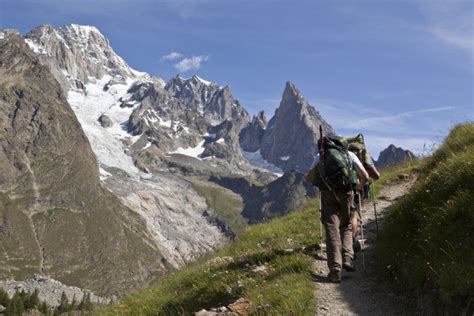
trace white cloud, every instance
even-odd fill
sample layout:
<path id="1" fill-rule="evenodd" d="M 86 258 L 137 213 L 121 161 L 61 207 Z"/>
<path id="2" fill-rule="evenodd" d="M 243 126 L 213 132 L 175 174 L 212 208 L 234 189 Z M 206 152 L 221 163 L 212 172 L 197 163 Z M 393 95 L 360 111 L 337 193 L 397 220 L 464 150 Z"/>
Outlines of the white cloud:
<path id="1" fill-rule="evenodd" d="M 429 0 L 420 1 L 420 8 L 422 13 L 426 18 L 429 24 L 428 31 L 435 37 L 447 44 L 462 50 L 470 54 L 474 54 L 474 4 L 470 1 L 463 1 Z"/>
<path id="2" fill-rule="evenodd" d="M 210 57 L 203 55 L 199 56 L 193 56 L 190 58 L 185 58 L 183 59 L 178 63 L 173 66 L 180 72 L 187 72 L 187 71 L 200 69 L 203 62 L 207 61 Z"/>
<path id="3" fill-rule="evenodd" d="M 318 102 L 310 102 L 322 115 L 324 119 L 336 129 L 336 131 L 342 135 L 350 135 L 360 133 L 364 134 L 367 146 L 376 159 L 379 152 L 392 144 L 396 146 L 411 150 L 416 154 L 426 154 L 436 145 L 440 144 L 451 128 L 457 121 L 453 119 L 453 112 L 458 113 L 464 111 L 461 107 L 453 107 L 449 106 L 441 107 L 434 107 L 391 114 L 377 107 L 371 107 L 344 101 L 330 99 L 326 99 Z"/>
<path id="4" fill-rule="evenodd" d="M 170 53 L 161 57 L 161 61 L 169 61 L 178 59 L 184 56 L 180 53 L 176 52 L 170 52 Z"/>
<path id="5" fill-rule="evenodd" d="M 393 115 L 380 116 L 370 117 L 351 122 L 345 128 L 360 129 L 370 130 L 377 131 L 385 131 L 388 129 L 400 127 L 405 125 L 407 118 L 413 117 L 419 114 L 434 112 L 446 111 L 454 109 L 454 107 L 436 107 L 438 108 L 433 108 L 410 111 L 400 113 Z"/>
<path id="6" fill-rule="evenodd" d="M 177 12 L 179 16 L 183 19 L 187 19 L 195 17 L 199 17 L 205 15 L 206 11 L 206 5 L 211 1 L 207 0 L 163 0 L 163 3 L 173 10 Z"/>

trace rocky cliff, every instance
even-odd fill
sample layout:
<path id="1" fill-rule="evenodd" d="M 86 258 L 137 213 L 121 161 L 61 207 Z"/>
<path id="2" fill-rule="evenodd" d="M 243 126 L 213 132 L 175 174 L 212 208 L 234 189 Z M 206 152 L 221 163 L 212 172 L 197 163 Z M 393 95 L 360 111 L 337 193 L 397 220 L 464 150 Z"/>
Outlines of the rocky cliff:
<path id="1" fill-rule="evenodd" d="M 309 169 L 317 151 L 317 142 L 319 135 L 319 126 L 322 125 L 324 133 L 334 133 L 333 129 L 309 103 L 304 98 L 294 84 L 287 82 L 281 102 L 274 115 L 268 124 L 261 142 L 261 153 L 262 157 L 280 168 L 284 171 L 297 170 L 305 172 Z"/>
<path id="2" fill-rule="evenodd" d="M 56 28 L 47 25 L 39 27 L 26 35 L 26 42 L 37 55 L 41 63 L 47 66 L 63 84 L 68 101 L 88 139 L 99 164 L 100 177 L 104 186 L 113 193 L 142 220 L 151 239 L 150 244 L 162 254 L 167 265 L 176 268 L 194 259 L 201 254 L 219 247 L 225 238 L 216 226 L 208 222 L 203 215 L 207 210 L 206 201 L 194 192 L 187 181 L 169 174 L 154 177 L 150 172 L 160 172 L 167 167 L 161 158 L 182 147 L 188 148 L 198 146 L 209 124 L 201 126 L 192 119 L 207 121 L 186 107 L 197 102 L 186 91 L 187 87 L 195 86 L 197 95 L 202 91 L 204 100 L 213 96 L 217 103 L 222 104 L 221 113 L 232 116 L 232 104 L 225 103 L 218 93 L 219 88 L 196 77 L 167 85 L 162 79 L 134 70 L 115 53 L 104 36 L 93 26 L 72 25 Z M 213 111 L 205 111 L 209 121 L 220 116 L 212 116 Z M 206 86 L 216 93 L 205 94 Z"/>
<path id="3" fill-rule="evenodd" d="M 400 164 L 404 162 L 416 159 L 416 157 L 411 151 L 402 149 L 391 144 L 387 148 L 380 152 L 378 160 L 376 162 L 376 166 L 379 168 L 385 168 L 392 165 Z"/>
<path id="4" fill-rule="evenodd" d="M 148 282 L 154 277 L 167 269 L 168 265 L 154 245 L 143 220 L 138 215 L 122 205 L 119 200 L 103 187 L 99 180 L 99 168 L 89 143 L 60 86 L 47 68 L 43 66 L 18 33 L 11 31 L 1 31 L 0 42 L 0 243 L 0 277 L 20 280 L 36 273 L 47 274 L 67 284 L 72 284 L 92 290 L 100 294 L 120 293 Z"/>
<path id="5" fill-rule="evenodd" d="M 65 91 L 71 88 L 83 89 L 85 84 L 90 81 L 90 77 L 99 79 L 106 75 L 110 75 L 118 81 L 123 81 L 129 78 L 135 78 L 144 74 L 134 70 L 126 64 L 124 60 L 113 51 L 109 44 L 108 40 L 102 35 L 98 29 L 92 26 L 86 26 L 74 24 L 70 24 L 63 27 L 56 28 L 50 25 L 43 25 L 36 28 L 26 34 L 25 38 L 27 43 L 37 55 L 41 62 L 49 67 L 52 73 L 60 83 Z"/>
<path id="6" fill-rule="evenodd" d="M 315 197 L 317 192 L 316 188 L 305 180 L 303 174 L 294 171 L 283 174 L 284 175 L 264 185 L 252 183 L 245 179 L 234 177 L 224 177 L 214 176 L 209 179 L 214 182 L 242 196 L 244 203 L 242 214 L 251 224 L 269 220 L 286 214 L 292 210 L 296 210 L 305 204 L 309 198 Z"/>
<path id="7" fill-rule="evenodd" d="M 262 140 L 266 129 L 268 124 L 268 122 L 264 112 L 262 111 L 257 114 L 258 115 L 253 116 L 252 120 L 246 127 L 241 130 L 239 137 L 240 145 L 243 150 L 249 152 L 255 152 L 260 149 Z"/>

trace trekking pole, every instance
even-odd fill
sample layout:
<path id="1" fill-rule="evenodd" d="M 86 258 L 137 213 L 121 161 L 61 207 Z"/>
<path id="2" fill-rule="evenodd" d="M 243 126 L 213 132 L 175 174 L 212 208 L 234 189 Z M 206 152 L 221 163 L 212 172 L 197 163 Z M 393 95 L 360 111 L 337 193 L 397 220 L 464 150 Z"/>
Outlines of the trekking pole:
<path id="1" fill-rule="evenodd" d="M 319 191 L 319 224 L 320 240 L 319 244 L 321 253 L 322 256 L 323 252 L 323 233 L 322 216 L 322 209 L 321 211 L 322 206 L 321 195 L 321 191 Z"/>
<path id="2" fill-rule="evenodd" d="M 365 257 L 365 251 L 364 253 L 365 247 L 365 241 L 364 237 L 363 220 L 362 213 L 361 200 L 361 196 L 359 192 L 357 192 L 358 200 L 358 208 L 360 217 L 361 233 L 361 244 L 362 260 L 364 273 L 366 272 Z"/>
<path id="3" fill-rule="evenodd" d="M 321 190 L 319 190 L 319 214 L 320 218 L 319 219 L 320 236 L 320 240 L 321 256 L 323 253 L 323 234 L 322 229 L 323 231 L 322 218 L 322 203 Z M 320 132 L 319 136 L 320 150 L 319 148 L 320 161 L 324 170 L 324 159 L 325 161 L 324 152 L 324 142 L 322 125 L 320 123 L 319 128 L 319 132 Z M 321 174 L 321 177 L 324 178 L 324 174 Z"/>
<path id="4" fill-rule="evenodd" d="M 378 223 L 378 218 L 376 204 L 376 199 L 374 190 L 373 185 L 373 181 L 371 181 L 370 184 L 370 188 L 372 199 L 374 210 L 375 216 L 376 230 L 376 234 L 378 238 L 378 230 L 379 232 Z"/>

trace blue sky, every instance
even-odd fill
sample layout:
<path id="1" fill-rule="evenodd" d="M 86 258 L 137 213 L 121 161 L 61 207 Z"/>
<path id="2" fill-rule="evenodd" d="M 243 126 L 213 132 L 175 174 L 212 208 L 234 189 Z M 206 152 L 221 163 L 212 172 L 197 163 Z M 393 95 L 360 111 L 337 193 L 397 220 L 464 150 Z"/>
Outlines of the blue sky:
<path id="1" fill-rule="evenodd" d="M 271 117 L 279 103 L 286 80 L 293 81 L 306 98 L 340 134 L 364 133 L 370 149 L 377 158 L 379 151 L 392 143 L 422 154 L 423 148 L 440 142 L 454 124 L 474 119 L 474 1 L 425 0 L 401 1 L 376 0 L 276 1 L 182 0 L 165 1 L 137 0 L 76 0 L 0 0 L 0 28 L 14 28 L 24 33 L 39 25 L 47 23 L 57 26 L 73 23 L 94 25 L 108 38 L 114 50 L 134 68 L 168 79 L 179 72 L 184 78 L 195 74 L 221 85 L 230 85 L 234 96 L 252 113 L 263 110 Z"/>

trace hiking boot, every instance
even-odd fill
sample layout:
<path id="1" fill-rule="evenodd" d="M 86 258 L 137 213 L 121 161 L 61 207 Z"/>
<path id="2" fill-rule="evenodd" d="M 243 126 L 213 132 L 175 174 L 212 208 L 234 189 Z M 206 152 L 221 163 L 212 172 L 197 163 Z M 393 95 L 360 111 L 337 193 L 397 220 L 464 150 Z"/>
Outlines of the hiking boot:
<path id="1" fill-rule="evenodd" d="M 343 264 L 343 268 L 348 272 L 352 272 L 356 271 L 356 268 L 353 260 L 351 259 L 347 259 L 349 260 L 345 260 Z"/>
<path id="2" fill-rule="evenodd" d="M 327 276 L 330 282 L 335 283 L 340 283 L 341 281 L 341 271 L 334 270 L 336 271 L 331 271 Z"/>

